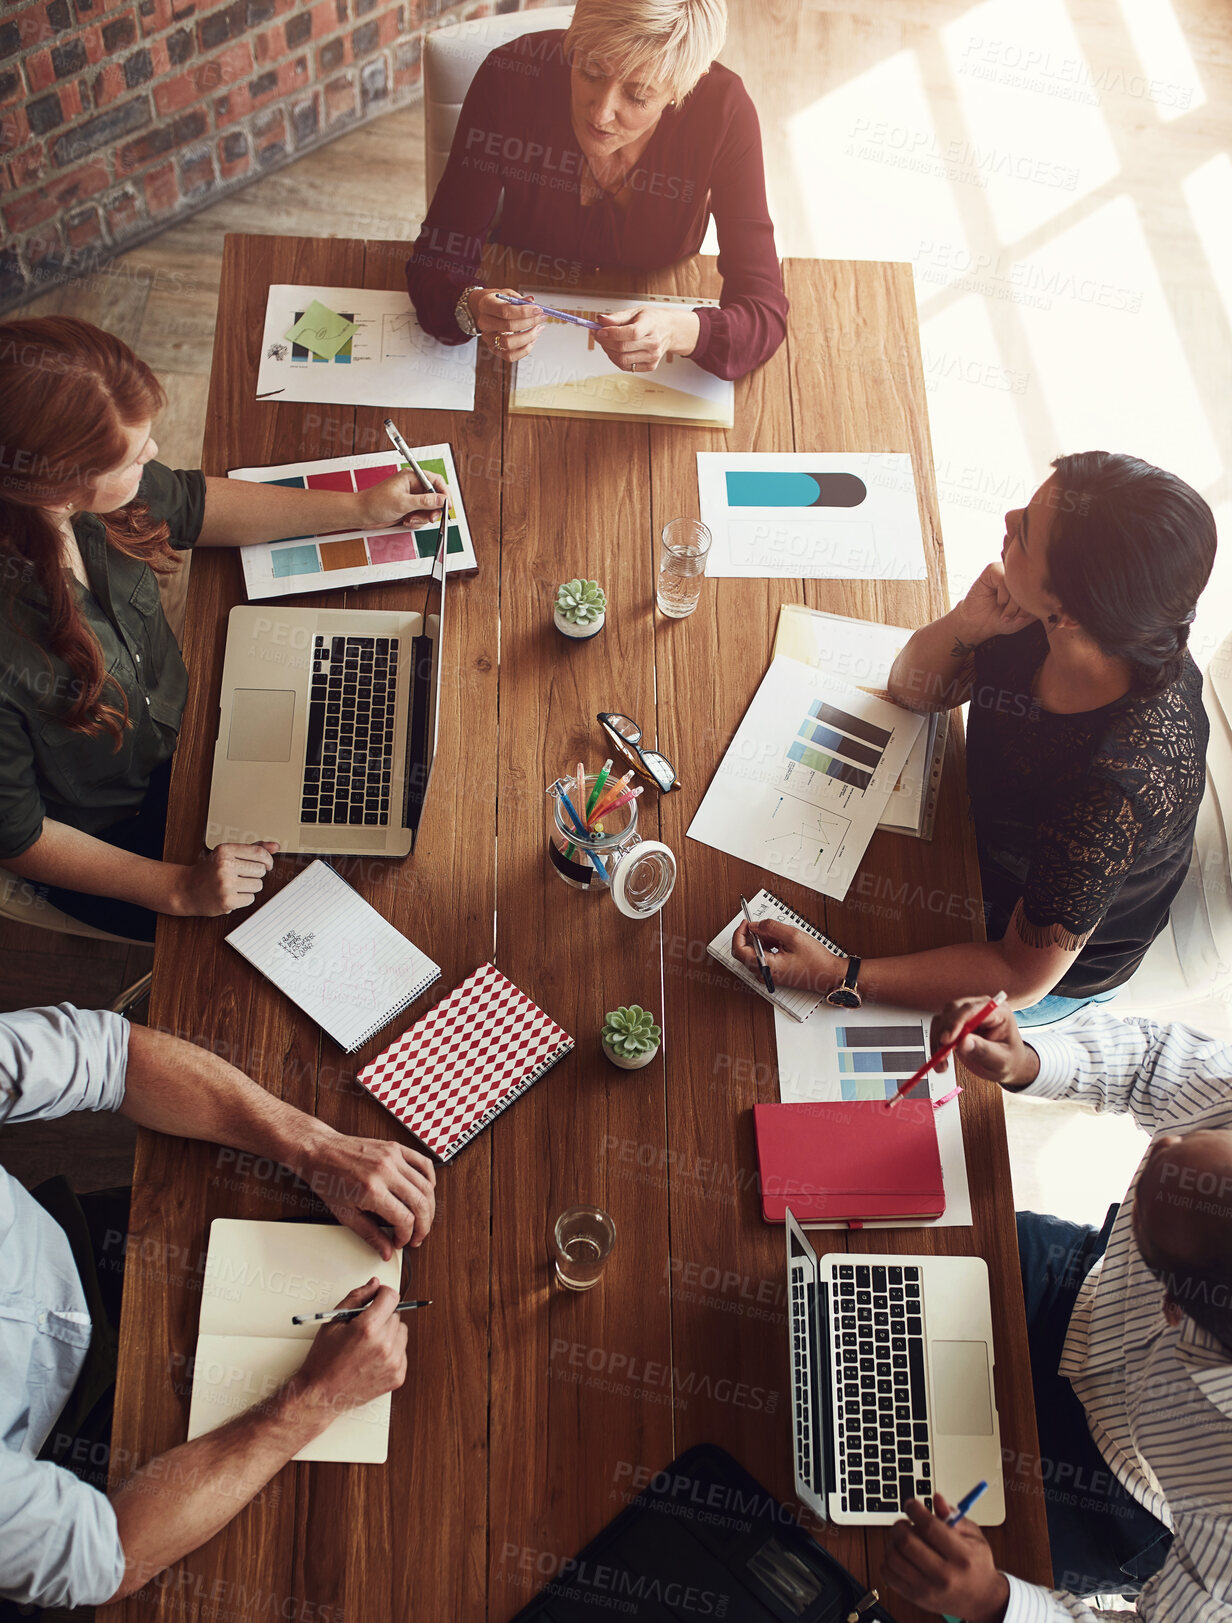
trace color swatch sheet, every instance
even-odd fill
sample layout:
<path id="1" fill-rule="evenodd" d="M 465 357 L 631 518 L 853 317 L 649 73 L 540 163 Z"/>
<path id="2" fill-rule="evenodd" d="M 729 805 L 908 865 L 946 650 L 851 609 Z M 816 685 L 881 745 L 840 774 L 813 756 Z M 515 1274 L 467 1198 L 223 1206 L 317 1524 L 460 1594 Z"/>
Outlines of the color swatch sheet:
<path id="1" fill-rule="evenodd" d="M 925 719 L 793 659 L 777 657 L 772 662 L 727 751 L 688 830 L 688 836 L 840 900 L 845 896 Z"/>
<path id="2" fill-rule="evenodd" d="M 439 531 L 439 518 L 415 529 L 403 528 L 372 533 L 351 529 L 324 536 L 304 536 L 239 548 L 248 600 L 259 600 L 311 591 L 334 589 L 429 575 L 434 561 Z M 229 478 L 296 488 L 350 493 L 364 491 L 408 466 L 392 451 L 274 466 L 230 470 Z M 450 493 L 446 551 L 450 573 L 473 571 L 478 567 L 449 444 L 411 448 L 424 471 L 442 476 Z"/>
<path id="3" fill-rule="evenodd" d="M 721 577 L 924 580 L 928 574 L 910 455 L 898 453 L 698 453 L 699 515 L 714 536 L 706 574 Z"/>
<path id="4" fill-rule="evenodd" d="M 899 1083 L 912 1075 L 928 1057 L 929 1015 L 913 1010 L 882 1005 L 843 1011 L 824 1003 L 802 1024 L 775 1010 L 779 1097 L 782 1102 L 885 1100 L 893 1096 Z M 946 1195 L 946 1212 L 930 1226 L 971 1226 L 972 1214 L 958 1096 L 938 1106 L 934 1113 Z M 933 1073 L 906 1097 L 946 1098 L 955 1088 L 953 1063 L 945 1073 Z M 868 1228 L 896 1227 L 900 1224 L 869 1223 Z"/>
<path id="5" fill-rule="evenodd" d="M 510 387 L 510 413 L 600 417 L 624 420 L 651 420 L 695 426 L 732 427 L 734 420 L 734 385 L 707 372 L 684 357 L 666 357 L 651 371 L 632 373 L 616 367 L 599 344 L 594 331 L 549 319 L 529 355 L 515 366 Z M 592 319 L 604 314 L 667 303 L 697 307 L 711 301 L 600 295 L 553 295 L 547 301 L 555 308 Z"/>
<path id="6" fill-rule="evenodd" d="M 208 1433 L 269 1396 L 303 1364 L 320 1324 L 292 1325 L 292 1316 L 331 1310 L 348 1292 L 376 1275 L 380 1283 L 397 1291 L 403 1267 L 400 1249 L 385 1263 L 351 1229 L 333 1224 L 310 1224 L 217 1218 L 211 1223 L 192 1385 L 188 1441 Z M 340 1414 L 326 1430 L 294 1456 L 298 1460 L 381 1463 L 387 1458 L 391 1394 Z"/>
<path id="7" fill-rule="evenodd" d="M 422 331 L 406 291 L 272 284 L 269 290 L 256 389 L 257 398 L 270 397 L 274 401 L 470 411 L 474 408 L 476 345 L 446 346 Z M 356 324 L 356 332 L 328 359 L 287 338 L 315 301 Z"/>
<path id="8" fill-rule="evenodd" d="M 892 664 L 912 635 L 911 630 L 827 613 L 797 604 L 784 604 L 780 611 L 773 653 L 790 657 L 875 692 L 886 688 Z M 948 729 L 948 713 L 936 711 L 927 716 L 878 826 L 931 838 Z"/>

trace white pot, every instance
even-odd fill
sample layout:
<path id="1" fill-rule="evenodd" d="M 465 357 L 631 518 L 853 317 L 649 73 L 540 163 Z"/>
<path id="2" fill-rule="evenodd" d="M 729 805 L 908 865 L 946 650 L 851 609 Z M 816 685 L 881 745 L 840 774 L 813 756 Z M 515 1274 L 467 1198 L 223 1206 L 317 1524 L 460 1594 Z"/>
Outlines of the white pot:
<path id="1" fill-rule="evenodd" d="M 584 625 L 578 625 L 562 618 L 561 614 L 554 609 L 554 625 L 561 634 L 574 640 L 588 640 L 599 633 L 603 628 L 607 613 L 601 613 L 597 619 Z"/>
<path id="2" fill-rule="evenodd" d="M 657 1044 L 651 1049 L 636 1058 L 627 1058 L 616 1054 L 604 1039 L 601 1044 L 604 1053 L 608 1060 L 616 1067 L 629 1070 L 642 1068 L 650 1063 L 656 1056 L 661 1045 Z"/>

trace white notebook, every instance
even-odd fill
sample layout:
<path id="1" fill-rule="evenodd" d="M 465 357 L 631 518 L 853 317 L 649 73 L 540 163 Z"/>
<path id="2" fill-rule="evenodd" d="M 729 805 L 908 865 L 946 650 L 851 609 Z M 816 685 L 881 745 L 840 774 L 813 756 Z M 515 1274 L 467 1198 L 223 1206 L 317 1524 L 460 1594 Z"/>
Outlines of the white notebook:
<path id="1" fill-rule="evenodd" d="M 350 1291 L 373 1276 L 397 1291 L 401 1279 L 402 1251 L 384 1263 L 352 1230 L 336 1225 L 216 1219 L 211 1224 L 193 1376 L 188 1441 L 204 1435 L 268 1397 L 301 1366 L 321 1325 L 293 1325 L 291 1317 L 331 1309 Z M 341 1412 L 324 1432 L 295 1456 L 296 1460 L 383 1464 L 387 1458 L 391 1395 L 387 1394 L 355 1409 Z"/>
<path id="2" fill-rule="evenodd" d="M 744 917 L 743 909 L 708 946 L 708 953 L 727 968 L 755 992 L 797 1021 L 804 1021 L 823 1002 L 823 995 L 800 989 L 778 988 L 773 996 L 768 993 L 759 974 L 749 970 L 735 958 L 731 948 L 734 936 Z M 749 910 L 755 922 L 771 919 L 801 929 L 839 956 L 847 957 L 846 950 L 834 943 L 807 920 L 792 910 L 765 888 L 749 900 Z M 768 954 L 767 961 L 773 979 L 774 955 Z"/>
<path id="3" fill-rule="evenodd" d="M 440 978 L 440 968 L 364 900 L 328 863 L 317 859 L 276 895 L 225 937 L 227 941 L 317 1022 L 346 1052 L 353 1053 Z"/>

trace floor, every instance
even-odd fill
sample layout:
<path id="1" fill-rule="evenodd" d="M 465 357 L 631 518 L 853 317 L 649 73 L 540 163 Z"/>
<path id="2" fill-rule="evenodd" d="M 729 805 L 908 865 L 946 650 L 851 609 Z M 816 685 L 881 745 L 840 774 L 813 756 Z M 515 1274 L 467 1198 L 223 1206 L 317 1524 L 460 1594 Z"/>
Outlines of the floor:
<path id="1" fill-rule="evenodd" d="M 770 199 L 781 254 L 913 262 L 951 596 L 958 597 L 1000 547 L 1003 508 L 1023 502 L 1060 452 L 1097 446 L 1129 450 L 1176 470 L 1205 494 L 1226 532 L 1232 513 L 1232 36 L 1225 0 L 866 0 L 734 0 L 726 62 L 741 73 L 761 113 Z M 399 110 L 227 198 L 87 280 L 46 294 L 31 312 L 73 311 L 118 332 L 156 368 L 169 397 L 156 431 L 164 461 L 193 467 L 199 461 L 224 233 L 244 231 L 412 239 L 423 208 L 422 115 L 418 107 Z M 1096 1223 L 1124 1189 L 1143 1142 L 1133 1124 L 1066 1107 L 1008 1101 L 1016 1202 Z M 133 975 L 140 953 L 15 929 L 0 950 L 0 999 L 10 1008 L 38 999 L 106 1003 Z M 1204 665 L 1232 627 L 1232 549 L 1225 548 L 1194 625 L 1191 645 Z M 95 1185 L 112 1181 L 122 1145 L 95 1168 L 60 1137 L 64 1162 Z"/>

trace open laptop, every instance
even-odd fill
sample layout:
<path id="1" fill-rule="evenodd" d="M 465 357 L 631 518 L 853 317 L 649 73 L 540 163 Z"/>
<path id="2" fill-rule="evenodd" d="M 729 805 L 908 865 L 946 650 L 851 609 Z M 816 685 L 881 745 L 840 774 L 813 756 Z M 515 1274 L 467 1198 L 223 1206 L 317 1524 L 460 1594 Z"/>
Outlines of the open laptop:
<path id="1" fill-rule="evenodd" d="M 905 1500 L 917 1496 L 931 1509 L 935 1489 L 953 1505 L 982 1479 L 989 1489 L 970 1512 L 972 1522 L 997 1526 L 1006 1519 L 999 1428 L 994 1389 L 991 1313 L 987 1265 L 981 1258 L 831 1253 L 818 1257 L 789 1208 L 786 1214 L 793 1443 L 796 1494 L 823 1519 L 843 1525 L 887 1525 L 900 1518 Z"/>
<path id="2" fill-rule="evenodd" d="M 413 847 L 431 776 L 439 728 L 441 650 L 444 620 L 446 546 L 440 537 L 422 610 L 287 609 L 279 605 L 236 606 L 229 617 L 215 756 L 205 840 L 211 849 L 224 842 L 278 841 L 281 852 L 405 857 Z"/>

